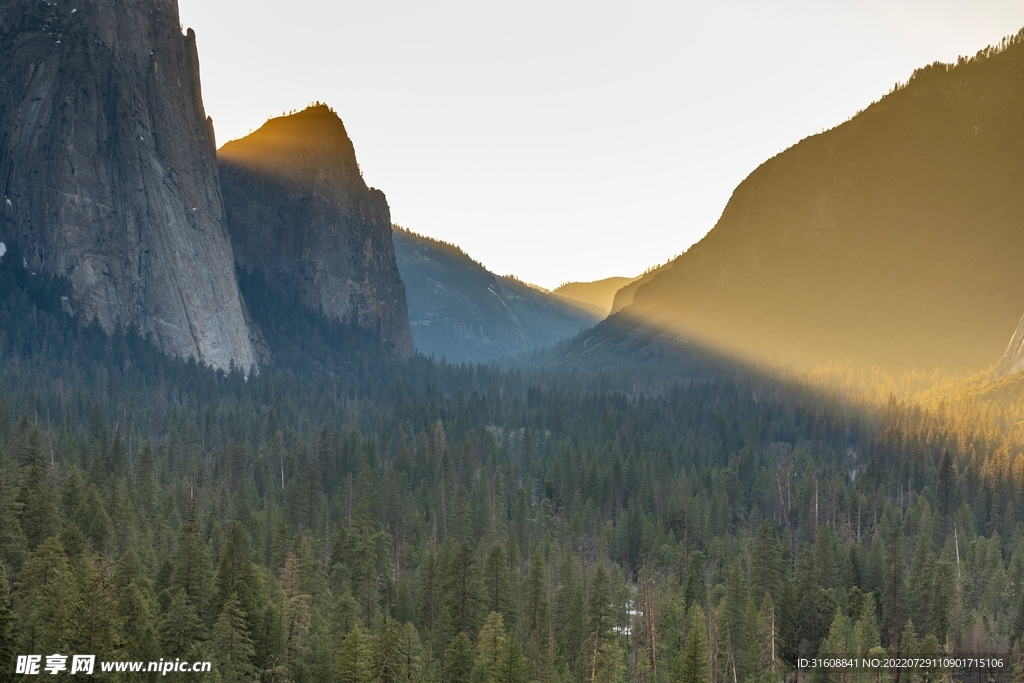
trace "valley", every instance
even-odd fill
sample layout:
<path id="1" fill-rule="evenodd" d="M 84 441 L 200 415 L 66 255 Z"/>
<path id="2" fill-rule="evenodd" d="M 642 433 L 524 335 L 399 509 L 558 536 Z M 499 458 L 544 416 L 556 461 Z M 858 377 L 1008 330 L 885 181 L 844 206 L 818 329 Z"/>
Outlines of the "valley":
<path id="1" fill-rule="evenodd" d="M 386 193 L 367 184 L 342 114 L 322 102 L 278 116 L 218 149 L 203 105 L 195 32 L 181 32 L 176 2 L 10 0 L 0 6 L 0 378 L 0 683 L 21 679 L 27 656 L 95 655 L 99 662 L 209 661 L 210 673 L 138 674 L 147 680 L 229 683 L 757 683 L 1016 680 L 1024 667 L 1024 384 L 1021 373 L 1022 262 L 1023 31 L 956 63 L 928 65 L 844 123 L 800 141 L 763 163 L 738 185 L 716 224 L 698 244 L 640 275 L 571 282 L 550 290 L 492 271 L 460 247 L 396 225 Z M 940 659 L 945 656 L 998 659 L 983 672 L 942 665 L 811 671 L 802 660 Z"/>

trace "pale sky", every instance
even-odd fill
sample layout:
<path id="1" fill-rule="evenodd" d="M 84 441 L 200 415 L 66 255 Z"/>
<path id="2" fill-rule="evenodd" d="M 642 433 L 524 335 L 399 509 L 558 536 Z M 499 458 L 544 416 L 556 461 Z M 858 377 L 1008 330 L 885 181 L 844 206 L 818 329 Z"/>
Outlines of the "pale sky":
<path id="1" fill-rule="evenodd" d="M 915 67 L 968 55 L 1024 27 L 1024 3 L 1019 0 L 777 0 L 731 0 L 708 2 L 519 0 L 515 2 L 376 0 L 179 0 L 182 25 L 197 31 L 205 102 L 221 144 L 257 128 L 268 118 L 322 100 L 344 119 L 367 183 L 386 192 L 394 223 L 458 245 L 497 274 L 510 274 L 550 288 L 567 281 L 637 274 L 685 250 L 713 227 L 735 186 L 763 161 L 809 135 L 842 122 L 908 78 Z"/>

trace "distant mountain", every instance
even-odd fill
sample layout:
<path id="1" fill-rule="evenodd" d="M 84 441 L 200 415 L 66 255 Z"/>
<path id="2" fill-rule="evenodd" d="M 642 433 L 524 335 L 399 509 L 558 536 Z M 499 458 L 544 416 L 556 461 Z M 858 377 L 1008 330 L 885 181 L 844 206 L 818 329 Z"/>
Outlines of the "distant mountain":
<path id="1" fill-rule="evenodd" d="M 632 303 L 634 296 L 639 287 L 652 280 L 656 275 L 672 267 L 670 262 L 660 266 L 652 268 L 639 277 L 635 278 L 615 292 L 609 314 L 617 313 Z"/>
<path id="2" fill-rule="evenodd" d="M 484 362 L 529 352 L 552 344 L 592 326 L 602 317 L 598 314 L 583 311 L 571 302 L 510 277 L 495 276 L 457 247 L 394 226 L 393 237 L 399 270 L 406 287 L 413 341 L 420 352 L 458 362 Z"/>
<path id="3" fill-rule="evenodd" d="M 232 364 L 247 370 L 256 362 L 235 278 L 217 172 L 213 126 L 203 110 L 195 33 L 181 31 L 176 2 L 137 2 L 126 0 L 93 0 L 76 4 L 30 0 L 0 1 L 0 199 L 0 241 L 19 247 L 31 271 L 68 278 L 73 306 L 85 321 L 94 317 L 110 333 L 118 324 L 141 331 L 168 354 L 226 369 Z"/>
<path id="4" fill-rule="evenodd" d="M 1024 308 L 1024 32 L 955 65 L 935 64 L 916 71 L 908 82 L 835 129 L 807 138 L 761 165 L 737 187 L 716 226 L 697 244 L 637 288 L 632 303 L 587 335 L 578 348 L 595 348 L 603 337 L 622 336 L 622 326 L 669 336 L 744 358 L 766 358 L 803 365 L 840 361 L 892 370 L 981 371 L 999 358 Z"/>
<path id="5" fill-rule="evenodd" d="M 618 277 L 611 277 L 605 279 L 589 282 L 572 282 L 564 284 L 552 291 L 552 293 L 580 304 L 591 306 L 605 317 L 610 313 L 617 292 L 623 287 L 633 282 L 636 278 Z"/>
<path id="6" fill-rule="evenodd" d="M 414 353 L 408 319 L 405 289 L 396 264 L 389 209 L 383 192 L 367 187 L 361 176 L 354 150 L 342 121 L 327 105 L 315 105 L 295 114 L 273 118 L 252 134 L 224 145 L 217 153 L 227 222 L 236 262 L 247 271 L 260 270 L 267 284 L 331 319 L 350 321 L 378 336 L 385 346 L 405 357 Z"/>

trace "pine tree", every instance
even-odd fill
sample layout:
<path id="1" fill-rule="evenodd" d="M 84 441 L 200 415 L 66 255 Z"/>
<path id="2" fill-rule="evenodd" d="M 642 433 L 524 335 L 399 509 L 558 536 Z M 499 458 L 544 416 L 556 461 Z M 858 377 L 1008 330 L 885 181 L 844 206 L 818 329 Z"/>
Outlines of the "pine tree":
<path id="1" fill-rule="evenodd" d="M 939 466 L 938 479 L 936 493 L 939 521 L 938 528 L 940 532 L 941 543 L 944 543 L 950 531 L 952 516 L 955 510 L 955 471 L 952 457 L 947 448 L 944 452 Z"/>
<path id="2" fill-rule="evenodd" d="M 491 612 L 482 628 L 478 637 L 478 650 L 480 662 L 491 671 L 495 666 L 500 649 L 506 640 L 503 616 L 498 612 Z"/>
<path id="3" fill-rule="evenodd" d="M 0 563 L 4 563 L 13 568 L 20 567 L 24 561 L 28 550 L 28 543 L 22 528 L 20 518 L 20 504 L 18 497 L 15 474 L 12 467 L 0 449 Z"/>
<path id="4" fill-rule="evenodd" d="M 114 533 L 111 521 L 99 491 L 95 484 L 90 484 L 86 493 L 83 509 L 82 529 L 94 550 L 100 553 L 108 552 Z"/>
<path id="5" fill-rule="evenodd" d="M 950 611 L 956 590 L 956 570 L 950 562 L 941 561 L 936 564 L 930 614 L 930 633 L 935 636 L 940 646 L 944 647 L 951 627 Z"/>
<path id="6" fill-rule="evenodd" d="M 341 591 L 339 591 L 332 607 L 330 615 L 332 634 L 336 642 L 341 642 L 348 633 L 356 626 L 360 624 L 360 607 L 353 597 L 346 584 Z"/>
<path id="7" fill-rule="evenodd" d="M 195 643 L 205 639 L 205 630 L 196 608 L 189 600 L 184 588 L 179 588 L 173 595 L 171 602 L 161 622 L 161 653 L 165 659 L 176 657 L 185 657 Z"/>
<path id="8" fill-rule="evenodd" d="M 310 626 L 310 596 L 301 590 L 301 579 L 299 575 L 299 563 L 294 553 L 289 553 L 281 572 L 282 603 L 280 607 L 282 636 L 284 645 L 284 656 L 286 665 L 290 668 L 299 660 L 304 650 L 306 636 Z"/>
<path id="9" fill-rule="evenodd" d="M 575 566 L 571 557 L 566 556 L 559 571 L 559 583 L 555 594 L 554 637 L 571 672 L 576 672 L 586 634 L 586 607 L 582 588 L 576 577 Z"/>
<path id="10" fill-rule="evenodd" d="M 17 619 L 11 607 L 11 599 L 6 568 L 0 563 L 0 662 L 13 662 L 16 655 L 14 641 L 14 629 Z M 15 679 L 14 669 L 9 666 L 0 667 L 0 683 L 12 683 Z"/>
<path id="11" fill-rule="evenodd" d="M 235 585 L 240 574 L 249 562 L 249 538 L 244 526 L 237 522 L 233 522 L 229 528 L 224 550 L 221 554 L 215 578 L 215 583 L 217 594 L 216 606 L 219 611 L 231 594 L 235 592 Z"/>
<path id="12" fill-rule="evenodd" d="M 417 677 L 421 670 L 420 645 L 420 640 L 418 632 L 413 624 L 407 623 L 402 627 L 401 640 L 399 644 L 400 670 L 400 680 L 410 683 Z"/>
<path id="13" fill-rule="evenodd" d="M 511 626 L 512 596 L 508 558 L 503 544 L 496 540 L 491 546 L 485 559 L 483 570 L 483 592 L 484 596 L 483 607 L 486 612 L 499 612 Z"/>
<path id="14" fill-rule="evenodd" d="M 158 656 L 158 641 L 152 607 L 150 602 L 134 578 L 126 585 L 117 587 L 117 608 L 123 634 L 123 645 L 128 657 L 137 660 L 155 660 Z"/>
<path id="15" fill-rule="evenodd" d="M 860 616 L 854 626 L 853 637 L 858 657 L 866 656 L 871 648 L 880 646 L 880 639 L 876 605 L 873 593 L 868 593 L 865 597 Z"/>
<path id="16" fill-rule="evenodd" d="M 112 569 L 107 561 L 100 555 L 94 554 L 76 565 L 74 572 L 76 576 L 77 596 L 72 631 L 72 647 L 78 651 L 92 653 L 102 657 L 111 656 L 120 645 L 123 637 L 122 632 L 123 621 L 118 610 Z"/>
<path id="17" fill-rule="evenodd" d="M 496 663 L 493 670 L 493 683 L 526 683 L 529 679 L 526 663 L 521 647 L 516 638 L 507 638 L 499 651 Z"/>
<path id="18" fill-rule="evenodd" d="M 470 683 L 471 675 L 477 659 L 471 641 L 465 632 L 460 632 L 450 643 L 445 653 L 444 664 L 444 683 Z"/>
<path id="19" fill-rule="evenodd" d="M 847 616 L 841 609 L 837 609 L 829 631 L 828 637 L 823 642 L 819 651 L 819 659 L 842 659 L 855 658 L 857 654 L 853 626 Z M 825 680 L 826 670 L 818 669 L 814 673 L 818 679 Z M 836 676 L 842 678 L 844 672 L 838 671 Z M 845 683 L 845 678 L 835 683 Z"/>
<path id="20" fill-rule="evenodd" d="M 344 638 L 337 656 L 336 673 L 339 683 L 369 683 L 372 679 L 372 649 L 369 636 L 361 626 L 356 625 Z"/>
<path id="21" fill-rule="evenodd" d="M 523 607 L 524 629 L 527 635 L 527 656 L 534 665 L 533 675 L 538 681 L 543 678 L 542 673 L 548 661 L 549 628 L 547 580 L 543 556 L 539 550 L 533 553 L 524 586 L 524 602 Z"/>
<path id="22" fill-rule="evenodd" d="M 25 472 L 18 496 L 18 501 L 20 508 L 20 524 L 30 549 L 34 548 L 44 540 L 59 531 L 59 516 L 54 493 L 47 472 L 46 460 L 43 451 L 43 435 L 37 427 L 29 429 L 22 459 Z"/>
<path id="23" fill-rule="evenodd" d="M 227 598 L 213 627 L 212 640 L 217 667 L 222 683 L 246 683 L 254 679 L 255 669 L 252 663 L 255 654 L 248 629 L 245 615 L 240 606 L 237 594 L 233 592 Z"/>
<path id="24" fill-rule="evenodd" d="M 68 607 L 74 604 L 75 591 L 73 578 L 69 564 L 59 539 L 55 535 L 41 542 L 30 554 L 17 579 L 14 603 L 19 618 L 17 631 L 20 651 L 24 653 L 61 652 L 66 651 L 70 644 L 72 627 L 71 618 L 73 611 Z"/>
<path id="25" fill-rule="evenodd" d="M 588 602 L 588 632 L 599 643 L 605 639 L 611 631 L 613 615 L 611 601 L 610 581 L 607 572 L 602 564 L 598 564 L 591 577 L 590 594 Z"/>
<path id="26" fill-rule="evenodd" d="M 931 541 L 929 534 L 922 532 L 918 537 L 912 560 L 908 586 L 908 594 L 907 605 L 910 619 L 915 620 L 919 624 L 927 624 L 929 620 L 929 612 L 932 595 L 934 576 L 934 559 L 930 549 Z"/>
<path id="27" fill-rule="evenodd" d="M 479 580 L 479 570 L 472 546 L 467 541 L 460 541 L 452 548 L 450 558 L 443 576 L 443 588 L 445 603 L 452 621 L 452 631 L 457 632 L 475 633 L 479 630 L 478 611 L 480 599 Z"/>
<path id="28" fill-rule="evenodd" d="M 895 645 L 902 631 L 906 612 L 906 600 L 905 569 L 903 559 L 902 544 L 903 538 L 898 520 L 893 520 L 887 533 L 884 564 L 885 570 L 883 585 L 882 610 L 888 641 Z"/>
<path id="29" fill-rule="evenodd" d="M 180 590 L 184 591 L 190 605 L 194 607 L 201 619 L 205 616 L 212 590 L 212 575 L 209 548 L 199 534 L 194 501 L 190 505 L 189 519 L 182 527 L 178 540 L 178 548 L 170 581 L 170 586 L 172 593 Z"/>
<path id="30" fill-rule="evenodd" d="M 687 608 L 693 603 L 704 604 L 706 591 L 705 584 L 705 572 L 706 562 L 704 554 L 700 551 L 695 551 L 690 554 L 687 565 L 686 576 L 686 580 L 684 592 L 684 601 Z"/>
<path id="31" fill-rule="evenodd" d="M 782 547 L 774 525 L 765 519 L 759 527 L 752 546 L 750 564 L 750 580 L 751 597 L 757 601 L 763 600 L 765 592 L 770 593 L 776 602 L 780 596 L 782 572 Z"/>
<path id="32" fill-rule="evenodd" d="M 683 647 L 676 658 L 672 678 L 672 683 L 708 683 L 710 672 L 706 622 L 706 618 L 703 611 L 698 604 L 693 604 L 690 608 L 687 620 L 687 631 Z"/>
<path id="33" fill-rule="evenodd" d="M 373 650 L 373 659 L 372 670 L 376 683 L 395 683 L 400 680 L 402 658 L 400 652 L 400 646 L 403 636 L 401 626 L 389 618 L 385 618 L 375 639 L 375 646 Z"/>
<path id="34" fill-rule="evenodd" d="M 873 538 L 865 563 L 864 582 L 862 588 L 865 593 L 872 592 L 876 592 L 881 593 L 883 586 L 884 569 L 883 564 L 883 546 L 881 533 L 876 533 Z"/>
<path id="35" fill-rule="evenodd" d="M 434 620 L 438 605 L 437 596 L 438 591 L 437 562 L 437 556 L 434 548 L 430 547 L 427 552 L 427 556 L 421 567 L 420 574 L 419 597 L 419 607 L 418 612 L 421 625 L 429 631 L 434 629 Z"/>
<path id="36" fill-rule="evenodd" d="M 719 608 L 720 613 L 724 619 L 726 637 L 733 659 L 740 660 L 748 647 L 747 620 L 747 609 L 748 593 L 740 556 L 736 556 L 732 564 L 727 581 L 725 596 Z"/>

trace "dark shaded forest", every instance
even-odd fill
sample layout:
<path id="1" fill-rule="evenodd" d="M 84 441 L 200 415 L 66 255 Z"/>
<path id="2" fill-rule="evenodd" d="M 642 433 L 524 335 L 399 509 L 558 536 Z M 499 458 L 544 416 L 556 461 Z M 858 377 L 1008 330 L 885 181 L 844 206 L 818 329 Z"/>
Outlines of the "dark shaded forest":
<path id="1" fill-rule="evenodd" d="M 873 402 L 804 382 L 720 368 L 676 378 L 654 370 L 577 371 L 570 368 L 453 366 L 419 357 L 404 362 L 382 355 L 358 327 L 329 321 L 275 296 L 257 275 L 239 275 L 244 296 L 276 360 L 257 375 L 217 371 L 162 355 L 132 331 L 106 332 L 69 314 L 66 283 L 29 274 L 12 248 L 0 261 L 0 679 L 12 681 L 16 654 L 96 654 L 100 660 L 209 659 L 213 674 L 170 674 L 171 679 L 310 683 L 432 681 L 445 683 L 795 681 L 798 657 L 1015 653 L 1024 630 L 1024 438 L 1019 390 Z M 891 672 L 869 680 L 941 680 L 941 672 Z M 813 680 L 859 680 L 817 671 Z"/>

